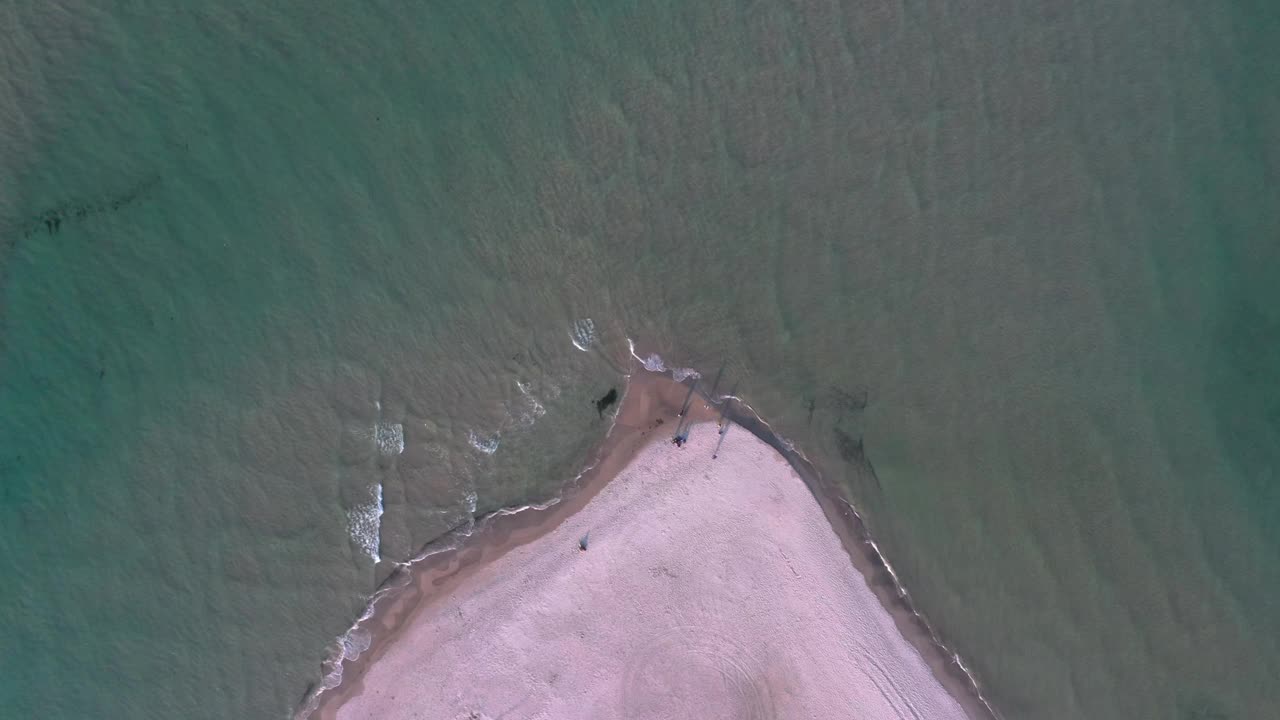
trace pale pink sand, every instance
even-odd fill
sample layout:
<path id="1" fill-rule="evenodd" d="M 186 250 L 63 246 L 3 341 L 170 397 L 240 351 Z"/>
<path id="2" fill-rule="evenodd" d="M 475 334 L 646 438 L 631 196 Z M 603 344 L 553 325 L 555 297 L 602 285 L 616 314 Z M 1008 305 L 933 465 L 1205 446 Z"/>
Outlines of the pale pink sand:
<path id="1" fill-rule="evenodd" d="M 795 719 L 965 718 L 964 712 L 938 682 L 916 650 L 903 637 L 854 567 L 805 484 L 776 452 L 740 428 L 728 433 L 718 459 L 711 459 L 717 428 L 698 424 L 683 450 L 665 442 L 648 447 L 583 509 L 540 538 L 479 568 L 452 592 L 435 599 L 406 623 L 363 677 L 363 691 L 338 708 L 341 719 L 564 720 Z M 590 530 L 589 551 L 580 553 L 577 540 Z"/>

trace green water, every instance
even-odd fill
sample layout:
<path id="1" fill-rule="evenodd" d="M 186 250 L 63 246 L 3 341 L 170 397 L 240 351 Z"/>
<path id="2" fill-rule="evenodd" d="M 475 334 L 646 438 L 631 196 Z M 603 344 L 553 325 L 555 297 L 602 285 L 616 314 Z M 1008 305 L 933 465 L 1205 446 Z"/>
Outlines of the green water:
<path id="1" fill-rule="evenodd" d="M 0 15 L 0 352 L 0 704 L 7 718 L 287 718 L 323 673 L 322 662 L 395 564 L 476 513 L 548 497 L 576 473 L 605 429 L 592 400 L 621 383 L 630 339 L 674 365 L 716 371 L 826 473 L 844 481 L 918 604 L 976 673 L 997 709 L 1011 718 L 1263 718 L 1280 708 L 1280 294 L 1280 182 L 1280 17 L 1269 3 L 1079 2 L 1071 3 L 598 3 L 208 3 L 199 11 L 163 3 L 11 2 Z"/>

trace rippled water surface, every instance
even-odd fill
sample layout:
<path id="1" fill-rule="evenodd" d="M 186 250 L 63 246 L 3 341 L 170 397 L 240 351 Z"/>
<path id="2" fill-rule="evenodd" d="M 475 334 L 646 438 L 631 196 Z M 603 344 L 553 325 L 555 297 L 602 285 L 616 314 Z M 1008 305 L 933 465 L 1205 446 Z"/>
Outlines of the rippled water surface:
<path id="1" fill-rule="evenodd" d="M 22 718 L 286 718 L 323 674 L 322 662 L 393 567 L 475 514 L 549 497 L 580 468 L 607 426 L 594 401 L 624 380 L 630 339 L 669 366 L 716 372 L 854 497 L 916 600 L 1010 718 L 1265 718 L 1280 702 L 1280 302 L 1275 289 L 1280 263 L 1280 19 L 1271 3 L 1153 0 L 1014 3 L 892 2 L 440 3 L 122 3 L 10 2 L 0 23 L 0 627 L 0 704 Z"/>

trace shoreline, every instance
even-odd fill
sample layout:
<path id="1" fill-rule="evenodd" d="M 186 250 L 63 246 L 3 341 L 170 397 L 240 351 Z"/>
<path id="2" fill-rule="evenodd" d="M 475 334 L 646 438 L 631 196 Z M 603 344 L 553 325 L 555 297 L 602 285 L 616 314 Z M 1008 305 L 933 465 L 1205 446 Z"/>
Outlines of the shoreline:
<path id="1" fill-rule="evenodd" d="M 977 683 L 919 612 L 868 534 L 860 516 L 835 487 L 823 480 L 812 463 L 782 438 L 746 404 L 735 398 L 721 397 L 722 406 L 692 387 L 692 381 L 676 382 L 669 371 L 634 371 L 627 379 L 619 407 L 604 440 L 595 451 L 591 463 L 560 495 L 544 504 L 515 510 L 500 510 L 478 519 L 461 538 L 456 532 L 440 540 L 445 547 L 433 552 L 429 545 L 421 561 L 399 567 L 378 590 L 358 627 L 369 635 L 369 647 L 356 658 L 343 661 L 341 681 L 336 687 L 309 690 L 294 717 L 334 720 L 341 705 L 362 692 L 364 676 L 392 644 L 399 630 L 490 562 L 549 533 L 586 506 L 645 449 L 656 442 L 669 442 L 678 421 L 703 425 L 716 422 L 722 415 L 776 451 L 804 482 L 853 565 L 903 637 L 917 651 L 939 683 L 972 720 L 999 720 L 999 716 L 982 695 Z M 692 397 L 685 419 L 677 416 L 687 397 Z"/>
<path id="2" fill-rule="evenodd" d="M 428 555 L 408 568 L 393 573 L 374 594 L 383 594 L 371 603 L 368 619 L 359 625 L 371 635 L 370 645 L 357 659 L 344 661 L 341 684 L 314 695 L 309 690 L 294 719 L 335 720 L 338 707 L 363 689 L 361 682 L 369 667 L 384 653 L 397 632 L 418 610 L 427 608 L 433 599 L 444 596 L 484 565 L 511 550 L 543 536 L 584 507 L 644 449 L 654 442 L 668 442 L 689 388 L 657 373 L 638 371 L 629 375 L 607 436 L 593 454 L 591 463 L 555 500 L 522 511 L 500 510 L 478 519 L 469 534 L 457 539 L 457 544 Z M 692 422 L 716 421 L 719 411 L 706 407 L 704 402 L 692 402 L 687 414 Z M 409 573 L 409 582 L 402 586 L 393 585 L 398 575 Z M 313 709 L 307 710 L 311 701 L 317 701 Z M 449 535 L 440 540 L 448 543 Z"/>
<path id="3" fill-rule="evenodd" d="M 1004 720 L 983 694 L 978 680 L 965 666 L 958 653 L 950 648 L 924 616 L 915 607 L 910 595 L 870 534 L 862 517 L 835 484 L 823 478 L 811 461 L 775 432 L 749 405 L 733 397 L 733 406 L 742 406 L 744 410 L 727 409 L 724 416 L 770 446 L 783 457 L 804 482 L 823 510 L 829 524 L 839 537 L 849 558 L 881 605 L 891 616 L 900 633 L 919 653 L 937 679 L 973 720 Z M 875 473 L 865 459 L 866 471 Z"/>

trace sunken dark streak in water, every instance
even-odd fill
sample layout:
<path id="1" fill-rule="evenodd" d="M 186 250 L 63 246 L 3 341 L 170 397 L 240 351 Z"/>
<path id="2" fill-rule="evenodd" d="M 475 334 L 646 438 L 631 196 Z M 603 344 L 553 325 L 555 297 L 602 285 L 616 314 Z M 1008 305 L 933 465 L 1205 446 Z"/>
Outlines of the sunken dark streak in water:
<path id="1" fill-rule="evenodd" d="M 877 492 L 882 492 L 883 488 L 869 460 L 866 456 L 862 436 L 854 437 L 837 427 L 833 431 L 840 456 L 847 463 L 860 469 L 865 469 L 867 472 L 859 472 L 857 476 L 868 478 L 874 486 Z"/>
<path id="2" fill-rule="evenodd" d="M 857 477 L 869 480 L 877 492 L 882 492 L 881 484 L 865 452 L 862 432 L 857 428 L 861 427 L 862 414 L 869 402 L 869 391 L 864 387 L 849 389 L 834 387 L 829 391 L 827 401 L 834 410 L 836 417 L 835 425 L 832 430 L 836 447 L 840 457 L 844 462 L 859 469 Z M 811 424 L 814 403 L 811 399 L 809 420 Z M 852 430 L 845 428 L 850 425 L 854 426 Z"/>
<path id="3" fill-rule="evenodd" d="M 858 387 L 851 390 L 837 387 L 830 389 L 829 398 L 832 405 L 842 414 L 864 410 L 867 406 L 869 394 L 865 387 Z"/>
<path id="4" fill-rule="evenodd" d="M 64 222 L 83 220 L 92 216 L 120 211 L 135 203 L 161 183 L 160 175 L 154 175 L 140 181 L 124 192 L 96 202 L 72 202 L 46 209 L 29 222 L 22 234 L 23 240 L 41 232 L 51 236 L 59 232 Z M 17 240 L 11 240 L 10 246 L 15 244 Z"/>
<path id="5" fill-rule="evenodd" d="M 117 212 L 127 208 L 144 198 L 162 182 L 161 175 L 152 175 L 132 185 L 128 190 L 95 202 L 70 202 L 44 210 L 26 222 L 22 230 L 7 236 L 3 243 L 4 252 L 0 257 L 0 290 L 8 284 L 8 259 L 19 243 L 41 235 L 52 237 L 60 232 L 64 223 L 83 220 L 93 216 Z M 5 326 L 5 308 L 0 304 L 0 350 L 4 350 Z M 100 380 L 104 371 L 99 376 Z"/>

